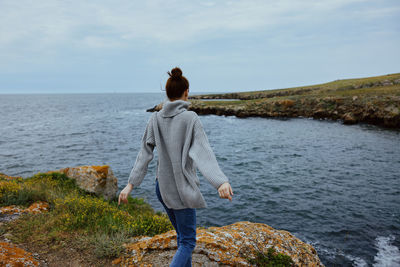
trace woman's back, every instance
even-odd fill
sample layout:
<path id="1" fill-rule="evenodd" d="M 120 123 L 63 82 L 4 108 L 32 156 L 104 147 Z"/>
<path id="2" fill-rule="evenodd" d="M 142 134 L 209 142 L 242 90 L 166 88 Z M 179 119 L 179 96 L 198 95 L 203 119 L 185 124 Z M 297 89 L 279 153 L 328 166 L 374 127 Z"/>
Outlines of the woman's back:
<path id="1" fill-rule="evenodd" d="M 177 100 L 173 101 L 166 100 L 163 104 L 163 108 L 153 116 L 155 116 L 155 121 L 153 126 L 157 127 L 159 136 L 160 139 L 158 141 L 160 144 L 156 145 L 158 150 L 160 145 L 164 145 L 167 152 L 173 157 L 177 154 L 182 154 L 183 145 L 191 133 L 190 130 L 197 114 L 192 111 L 188 111 L 187 109 L 190 104 L 189 102 L 181 100 Z"/>
<path id="2" fill-rule="evenodd" d="M 153 114 L 149 120 L 143 137 L 141 150 L 130 175 L 129 182 L 135 186 L 139 186 L 143 179 L 147 171 L 148 162 L 153 158 L 153 148 L 157 147 L 158 159 L 157 178 L 159 182 L 160 190 L 163 199 L 168 208 L 178 209 L 191 208 L 206 208 L 207 205 L 199 189 L 200 183 L 196 171 L 196 166 L 206 179 L 217 189 L 220 185 L 229 181 L 219 167 L 215 156 L 211 148 L 198 115 L 195 112 L 186 110 L 191 103 L 183 100 L 167 101 L 164 102 L 162 110 Z"/>

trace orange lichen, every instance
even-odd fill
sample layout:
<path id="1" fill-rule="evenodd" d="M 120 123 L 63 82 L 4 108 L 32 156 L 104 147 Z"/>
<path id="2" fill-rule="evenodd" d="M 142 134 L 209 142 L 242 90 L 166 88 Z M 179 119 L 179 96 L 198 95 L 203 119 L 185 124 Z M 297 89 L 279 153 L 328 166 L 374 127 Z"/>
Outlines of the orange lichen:
<path id="1" fill-rule="evenodd" d="M 35 214 L 40 213 L 44 211 L 48 211 L 49 209 L 49 205 L 47 202 L 41 201 L 37 201 L 29 206 L 28 208 L 24 209 L 19 207 L 15 205 L 13 205 L 2 207 L 0 209 L 0 214 L 5 214 L 24 213 L 33 213 Z"/>
<path id="2" fill-rule="evenodd" d="M 107 177 L 109 171 L 109 167 L 108 165 L 104 165 L 102 166 L 91 166 L 91 168 L 92 168 L 104 178 Z"/>
<path id="3" fill-rule="evenodd" d="M 225 264 L 239 266 L 250 266 L 241 252 L 245 251 L 247 256 L 254 257 L 257 246 L 261 248 L 263 253 L 266 253 L 269 247 L 274 247 L 276 251 L 290 256 L 296 265 L 319 266 L 323 266 L 318 257 L 314 248 L 310 245 L 303 242 L 295 237 L 287 231 L 277 230 L 265 224 L 259 223 L 252 223 L 247 221 L 243 221 L 221 227 L 210 227 L 206 229 L 197 229 L 196 234 L 196 246 L 194 252 L 206 255 L 212 261 L 221 264 Z M 139 266 L 142 262 L 143 258 L 152 251 L 177 250 L 175 229 L 153 237 L 140 237 L 134 242 L 125 245 L 131 256 L 121 256 L 112 263 L 122 266 Z"/>
<path id="4" fill-rule="evenodd" d="M 49 209 L 49 204 L 46 202 L 42 201 L 38 201 L 30 205 L 26 210 L 25 208 L 24 212 L 35 213 L 40 213 L 44 211 L 48 211 Z"/>
<path id="5" fill-rule="evenodd" d="M 0 265 L 3 266 L 17 267 L 28 266 L 39 266 L 39 262 L 37 261 L 33 258 L 31 253 L 19 248 L 14 245 L 10 243 L 4 242 L 0 242 Z"/>
<path id="6" fill-rule="evenodd" d="M 9 180 L 22 180 L 23 178 L 19 176 L 9 176 L 3 173 L 0 173 L 0 179 Z"/>
<path id="7" fill-rule="evenodd" d="M 83 173 L 89 174 L 93 174 L 98 178 L 102 179 L 106 178 L 109 174 L 109 165 L 104 165 L 100 166 L 85 166 L 69 167 L 61 169 L 57 171 L 50 171 L 46 173 L 59 172 L 66 174 L 68 176 L 75 176 L 73 175 L 77 173 L 80 174 L 85 174 Z"/>
<path id="8" fill-rule="evenodd" d="M 294 101 L 289 99 L 284 99 L 286 100 L 283 100 L 279 103 L 282 105 L 286 107 L 290 107 L 294 105 Z"/>
<path id="9" fill-rule="evenodd" d="M 56 171 L 48 171 L 44 173 L 46 174 L 58 173 L 62 173 L 66 174 L 67 173 L 69 168 L 63 168 L 65 169 L 61 169 Z"/>

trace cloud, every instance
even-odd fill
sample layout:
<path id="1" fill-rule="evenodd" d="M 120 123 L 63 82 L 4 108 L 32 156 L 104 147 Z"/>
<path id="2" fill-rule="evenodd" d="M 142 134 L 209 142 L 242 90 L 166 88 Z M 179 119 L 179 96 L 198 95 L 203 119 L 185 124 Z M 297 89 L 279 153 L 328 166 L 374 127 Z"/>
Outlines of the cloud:
<path id="1" fill-rule="evenodd" d="M 24 49 L 41 49 L 62 44 L 79 47 L 105 48 L 138 45 L 154 42 L 161 43 L 191 43 L 209 38 L 217 38 L 224 33 L 267 31 L 280 27 L 324 19 L 337 9 L 353 3 L 367 2 L 362 0 L 332 0 L 328 1 L 306 0 L 300 1 L 286 0 L 276 1 L 254 0 L 220 1 L 162 1 L 158 0 L 142 1 L 121 0 L 117 1 L 64 1 L 44 0 L 38 1 L 18 0 L 5 0 L 0 3 L 0 47 L 24 46 Z M 371 11 L 375 16 L 379 11 Z M 387 14 L 391 10 L 386 10 L 383 14 Z"/>
<path id="2" fill-rule="evenodd" d="M 194 81 L 204 85 L 208 84 L 218 88 L 235 88 L 241 84 L 251 87 L 256 84 L 272 84 L 274 78 L 277 86 L 282 86 L 282 81 L 295 84 L 301 79 L 322 78 L 331 73 L 336 73 L 332 79 L 338 78 L 335 68 L 345 71 L 344 66 L 357 69 L 361 68 L 378 70 L 394 69 L 398 64 L 399 27 L 397 15 L 400 11 L 398 0 L 297 0 L 217 0 L 173 0 L 169 1 L 153 0 L 140 1 L 130 0 L 103 0 L 89 1 L 67 0 L 0 0 L 0 90 L 8 85 L 12 88 L 33 86 L 50 88 L 70 85 L 73 80 L 76 87 L 111 87 L 113 79 L 121 82 L 121 86 L 129 86 L 143 80 L 142 88 L 146 88 L 153 78 L 176 64 L 192 72 Z M 338 55 L 352 64 L 337 62 Z M 286 72 L 291 72 L 290 79 L 285 80 Z M 382 54 L 375 52 L 384 46 Z M 366 59 L 362 67 L 357 62 Z M 326 72 L 318 75 L 324 67 Z"/>

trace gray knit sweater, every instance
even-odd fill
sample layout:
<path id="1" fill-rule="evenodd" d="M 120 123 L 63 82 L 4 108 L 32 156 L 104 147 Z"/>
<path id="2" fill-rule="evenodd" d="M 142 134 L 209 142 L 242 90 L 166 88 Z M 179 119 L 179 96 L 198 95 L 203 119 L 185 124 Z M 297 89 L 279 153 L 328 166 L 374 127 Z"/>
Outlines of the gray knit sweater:
<path id="1" fill-rule="evenodd" d="M 191 102 L 180 100 L 170 101 L 166 99 L 161 110 L 153 113 L 148 121 L 144 134 L 142 138 L 141 147 L 128 180 L 134 187 L 138 187 L 141 183 L 147 172 L 148 164 L 153 158 L 153 153 L 154 147 L 157 147 L 158 159 L 156 179 L 158 179 L 160 191 L 163 200 L 167 207 L 173 209 L 196 208 L 207 208 L 207 205 L 199 188 L 200 182 L 196 173 L 196 167 L 214 188 L 218 189 L 221 184 L 229 181 L 220 168 L 209 142 L 198 115 L 194 112 L 187 109 Z"/>

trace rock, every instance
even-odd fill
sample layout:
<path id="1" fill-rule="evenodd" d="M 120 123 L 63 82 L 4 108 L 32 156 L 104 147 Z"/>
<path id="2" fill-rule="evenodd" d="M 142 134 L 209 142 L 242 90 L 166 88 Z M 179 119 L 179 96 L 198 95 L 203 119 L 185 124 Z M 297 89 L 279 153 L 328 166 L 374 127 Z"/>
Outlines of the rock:
<path id="1" fill-rule="evenodd" d="M 400 84 L 400 79 L 397 79 L 392 82 L 395 84 Z"/>
<path id="2" fill-rule="evenodd" d="M 92 193 L 94 193 L 99 196 L 104 196 L 105 200 L 109 200 L 116 196 L 118 189 L 118 180 L 114 175 L 111 169 L 107 164 L 103 166 L 81 166 L 68 168 L 64 168 L 56 171 L 51 171 L 47 173 L 56 172 L 60 172 L 65 174 L 69 177 L 76 180 L 77 184 L 80 188 Z"/>
<path id="3" fill-rule="evenodd" d="M 24 209 L 15 205 L 6 206 L 0 208 L 0 222 L 13 220 L 17 218 L 23 213 L 34 213 L 34 214 L 49 210 L 49 205 L 47 202 L 41 201 L 37 201 L 29 206 L 28 208 Z"/>
<path id="4" fill-rule="evenodd" d="M 0 209 L 0 214 L 5 214 L 22 213 L 26 212 L 31 213 L 40 213 L 44 211 L 48 211 L 49 209 L 49 205 L 47 202 L 41 201 L 37 201 L 29 206 L 28 208 L 24 209 L 19 207 L 15 205 L 8 206 L 2 207 Z"/>
<path id="5" fill-rule="evenodd" d="M 369 82 L 370 83 L 365 83 L 360 87 L 365 88 L 369 88 L 373 86 L 373 83 Z"/>
<path id="6" fill-rule="evenodd" d="M 294 262 L 296 266 L 323 266 L 314 248 L 310 245 L 301 241 L 290 233 L 283 230 L 277 230 L 265 224 L 246 221 L 243 221 L 221 227 L 210 227 L 206 229 L 197 228 L 196 246 L 192 255 L 192 262 L 193 266 L 251 266 L 246 260 L 245 256 L 255 258 L 255 253 L 257 246 L 263 253 L 267 253 L 268 248 L 274 247 L 276 251 L 290 256 Z M 177 249 L 176 236 L 175 229 L 153 237 L 144 236 L 136 238 L 131 243 L 125 244 L 125 246 L 129 255 L 123 255 L 112 262 L 121 266 L 146 266 L 146 264 L 154 264 L 154 266 L 168 266 Z"/>
<path id="7" fill-rule="evenodd" d="M 381 82 L 381 85 L 384 86 L 389 86 L 394 84 L 389 80 L 385 80 Z"/>
<path id="8" fill-rule="evenodd" d="M 162 109 L 162 103 L 160 103 L 156 105 L 152 108 L 147 109 L 146 111 L 148 112 L 152 112 L 159 111 Z"/>
<path id="9" fill-rule="evenodd" d="M 358 96 L 353 96 L 352 99 L 354 101 L 358 99 Z"/>
<path id="10" fill-rule="evenodd" d="M 24 250 L 18 247 L 11 243 L 5 242 L 0 242 L 0 266 L 18 267 L 21 266 L 27 267 L 34 266 L 39 266 L 39 262 L 34 259 L 31 253 Z"/>
<path id="11" fill-rule="evenodd" d="M 294 101 L 289 99 L 285 99 L 285 100 L 280 101 L 280 104 L 284 106 L 285 107 L 290 107 L 294 105 Z"/>
<path id="12" fill-rule="evenodd" d="M 350 125 L 351 124 L 356 124 L 357 122 L 357 121 L 354 117 L 352 113 L 348 112 L 349 113 L 345 113 L 342 118 L 343 119 L 343 123 L 346 124 Z"/>
<path id="13" fill-rule="evenodd" d="M 399 115 L 399 108 L 393 105 L 390 105 L 388 106 L 383 109 L 391 115 L 391 116 L 395 116 Z"/>
<path id="14" fill-rule="evenodd" d="M 378 81 L 373 83 L 372 87 L 376 87 L 381 85 L 382 84 Z"/>
<path id="15" fill-rule="evenodd" d="M 321 108 L 322 109 L 317 109 L 319 110 L 314 111 L 313 116 L 315 118 L 324 118 L 329 116 L 329 114 L 326 110 Z"/>

